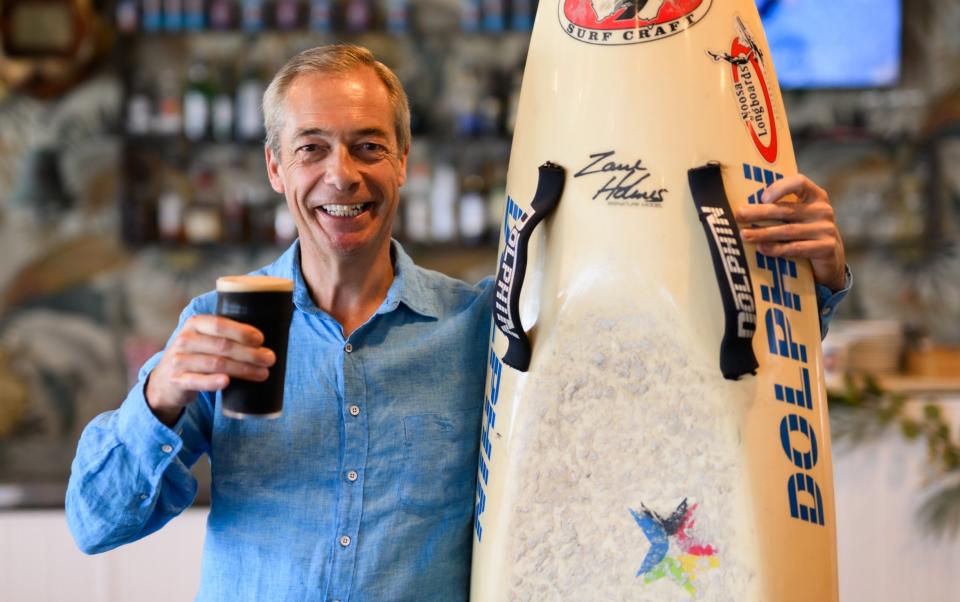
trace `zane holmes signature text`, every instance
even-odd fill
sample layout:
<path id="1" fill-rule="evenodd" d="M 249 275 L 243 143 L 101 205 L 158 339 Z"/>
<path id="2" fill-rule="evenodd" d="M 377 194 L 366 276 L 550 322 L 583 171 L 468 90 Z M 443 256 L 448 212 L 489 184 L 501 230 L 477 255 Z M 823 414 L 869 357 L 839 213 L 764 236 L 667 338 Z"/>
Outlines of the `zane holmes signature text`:
<path id="1" fill-rule="evenodd" d="M 638 159 L 632 162 L 621 162 L 614 157 L 616 151 L 606 151 L 589 155 L 591 162 L 574 174 L 574 178 L 597 174 L 610 174 L 609 179 L 593 195 L 592 200 L 601 199 L 616 204 L 625 204 L 629 202 L 649 204 L 661 203 L 669 189 L 663 188 L 651 189 L 640 186 L 644 181 L 651 177 L 649 170 L 643 164 L 642 159 Z"/>

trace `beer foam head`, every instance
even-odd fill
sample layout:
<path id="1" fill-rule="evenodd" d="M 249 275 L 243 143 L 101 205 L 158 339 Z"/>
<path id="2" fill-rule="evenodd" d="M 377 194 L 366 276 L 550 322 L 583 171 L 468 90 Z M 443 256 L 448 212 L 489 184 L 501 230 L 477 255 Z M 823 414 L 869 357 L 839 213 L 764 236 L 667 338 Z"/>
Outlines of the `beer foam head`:
<path id="1" fill-rule="evenodd" d="M 226 293 L 253 292 L 292 292 L 294 288 L 294 284 L 292 280 L 283 278 L 268 276 L 248 275 L 237 275 L 233 276 L 226 276 L 218 278 L 216 282 L 216 291 Z"/>

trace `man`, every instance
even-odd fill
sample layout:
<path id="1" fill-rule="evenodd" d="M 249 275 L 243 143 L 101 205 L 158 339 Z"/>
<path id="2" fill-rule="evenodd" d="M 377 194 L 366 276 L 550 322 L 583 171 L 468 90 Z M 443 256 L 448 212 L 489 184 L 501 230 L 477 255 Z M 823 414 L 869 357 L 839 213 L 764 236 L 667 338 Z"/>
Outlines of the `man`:
<path id="1" fill-rule="evenodd" d="M 295 311 L 290 333 L 283 416 L 274 421 L 227 419 L 215 410 L 215 394 L 233 378 L 263 380 L 275 358 L 254 328 L 212 316 L 215 294 L 202 295 L 187 307 L 165 351 L 142 367 L 141 380 L 117 411 L 101 415 L 88 426 L 80 442 L 67 495 L 67 519 L 80 548 L 89 553 L 110 549 L 155 531 L 192 502 L 197 487 L 187 468 L 206 452 L 212 461 L 212 493 L 199 598 L 213 600 L 466 600 L 468 593 L 474 480 L 492 291 L 490 279 L 474 287 L 416 267 L 390 235 L 405 172 L 410 140 L 408 103 L 397 78 L 364 48 L 331 45 L 304 51 L 280 70 L 265 94 L 266 160 L 271 186 L 286 197 L 300 237 L 275 263 L 258 272 L 295 280 Z M 748 220 L 789 219 L 790 225 L 752 230 L 749 240 L 770 246 L 765 251 L 811 257 L 819 280 L 839 290 L 844 284 L 843 252 L 825 193 L 803 178 L 786 178 L 768 191 L 769 204 L 746 215 Z M 788 192 L 798 193 L 802 207 L 783 209 L 777 201 Z"/>

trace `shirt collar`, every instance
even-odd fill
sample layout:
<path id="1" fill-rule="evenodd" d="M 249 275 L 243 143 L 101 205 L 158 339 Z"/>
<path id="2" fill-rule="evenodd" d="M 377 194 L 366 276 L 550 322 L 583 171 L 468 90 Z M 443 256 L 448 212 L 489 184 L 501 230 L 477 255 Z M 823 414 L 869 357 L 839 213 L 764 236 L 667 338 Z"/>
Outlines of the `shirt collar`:
<path id="1" fill-rule="evenodd" d="M 432 288 L 426 285 L 422 271 L 413 261 L 400 244 L 394 238 L 391 242 L 391 254 L 394 261 L 394 280 L 383 303 L 376 313 L 387 313 L 394 310 L 400 302 L 411 310 L 426 317 L 437 319 L 440 315 L 440 310 L 436 296 Z"/>
<path id="2" fill-rule="evenodd" d="M 395 310 L 401 302 L 411 310 L 426 317 L 437 319 L 441 313 L 435 293 L 424 281 L 422 270 L 417 266 L 399 243 L 391 239 L 391 254 L 394 265 L 394 279 L 381 305 L 375 314 L 385 314 Z M 263 271 L 271 275 L 290 277 L 294 282 L 294 303 L 299 310 L 309 313 L 326 313 L 316 307 L 311 297 L 301 269 L 299 238 L 273 263 Z"/>

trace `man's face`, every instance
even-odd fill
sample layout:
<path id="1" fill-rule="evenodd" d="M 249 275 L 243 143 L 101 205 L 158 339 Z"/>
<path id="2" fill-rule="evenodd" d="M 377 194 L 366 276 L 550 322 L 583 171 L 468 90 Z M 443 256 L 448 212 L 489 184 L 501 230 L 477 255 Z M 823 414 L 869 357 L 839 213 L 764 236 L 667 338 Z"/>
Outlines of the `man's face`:
<path id="1" fill-rule="evenodd" d="M 405 182 L 407 149 L 398 149 L 391 106 L 386 87 L 371 68 L 361 67 L 344 74 L 312 74 L 298 76 L 287 90 L 279 157 L 267 147 L 266 154 L 269 178 L 273 189 L 284 195 L 297 226 L 303 252 L 333 259 L 381 252 L 388 245 L 399 198 L 399 188 Z"/>

